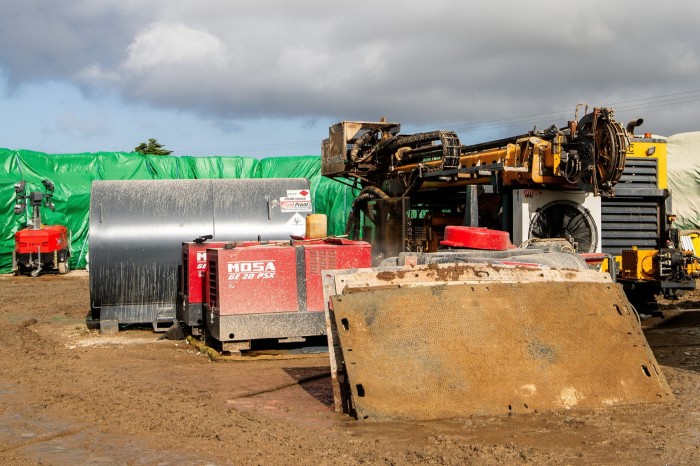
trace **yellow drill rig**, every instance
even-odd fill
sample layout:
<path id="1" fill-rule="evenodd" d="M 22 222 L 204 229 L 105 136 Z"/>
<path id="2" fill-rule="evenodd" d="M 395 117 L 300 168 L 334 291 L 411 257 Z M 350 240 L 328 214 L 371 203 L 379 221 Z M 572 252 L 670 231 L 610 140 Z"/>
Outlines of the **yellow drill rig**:
<path id="1" fill-rule="evenodd" d="M 590 269 L 589 262 L 602 260 L 601 198 L 614 197 L 615 186 L 622 179 L 632 134 L 615 120 L 612 108 L 596 108 L 562 127 L 555 126 L 500 140 L 463 146 L 455 133 L 443 130 L 402 136 L 399 123 L 345 121 L 330 127 L 329 138 L 322 142 L 322 174 L 359 189 L 347 225 L 347 234 L 371 242 L 375 268 L 325 273 L 324 287 L 336 409 L 363 419 L 392 417 L 424 419 L 590 407 L 669 400 L 673 398 L 641 331 L 637 315 L 615 278 L 613 258 L 607 261 L 612 274 Z"/>
<path id="2" fill-rule="evenodd" d="M 625 129 L 614 119 L 612 108 L 597 108 L 580 118 L 576 117 L 563 128 L 555 126 L 504 139 L 471 145 L 461 145 L 455 133 L 438 131 L 401 136 L 399 124 L 382 122 L 342 122 L 332 126 L 323 145 L 322 175 L 350 184 L 361 191 L 348 220 L 346 233 L 355 238 L 362 237 L 374 245 L 375 263 L 403 252 L 433 252 L 439 249 L 447 225 L 481 226 L 508 232 L 516 245 L 541 238 L 564 238 L 578 253 L 605 253 L 609 258 L 602 267 L 624 286 L 630 300 L 642 311 L 658 294 L 673 299 L 695 286 L 694 274 L 696 259 L 682 250 L 679 232 L 673 226 L 670 191 L 667 185 L 665 139 L 648 135 L 634 136 L 634 128 L 642 124 L 642 119 L 631 121 Z"/>

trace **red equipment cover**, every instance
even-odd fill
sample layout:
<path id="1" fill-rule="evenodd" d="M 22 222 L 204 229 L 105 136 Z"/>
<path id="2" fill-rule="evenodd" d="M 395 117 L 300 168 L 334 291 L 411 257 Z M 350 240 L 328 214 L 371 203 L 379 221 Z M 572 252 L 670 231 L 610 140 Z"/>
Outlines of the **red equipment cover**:
<path id="1" fill-rule="evenodd" d="M 221 248 L 226 242 L 211 242 L 205 243 L 187 242 L 182 244 L 182 260 L 183 268 L 181 288 L 189 303 L 203 303 L 203 281 L 206 274 L 207 260 L 206 248 Z"/>
<path id="2" fill-rule="evenodd" d="M 502 250 L 513 249 L 515 246 L 511 243 L 507 232 L 479 227 L 457 226 L 450 225 L 445 228 L 445 239 L 439 244 L 456 248 L 461 248 L 487 250 Z"/>
<path id="3" fill-rule="evenodd" d="M 331 240 L 321 243 L 303 245 L 305 252 L 305 275 L 307 302 L 307 311 L 324 311 L 322 275 L 320 271 L 325 270 L 359 268 L 371 268 L 371 249 L 369 243 L 346 240 L 335 242 Z"/>
<path id="4" fill-rule="evenodd" d="M 223 316 L 228 315 L 305 312 L 322 312 L 324 308 L 321 270 L 371 267 L 371 252 L 369 243 L 357 241 L 350 244 L 335 244 L 323 241 L 303 241 L 292 244 L 265 245 L 228 249 L 209 249 L 207 253 L 209 264 L 208 275 L 209 285 L 206 289 L 208 303 L 213 313 Z"/>
<path id="5" fill-rule="evenodd" d="M 15 233 L 15 252 L 19 254 L 40 253 L 50 253 L 68 248 L 68 231 L 66 227 L 59 225 L 53 226 L 45 226 L 40 229 L 35 229 L 27 228 L 20 230 Z"/>
<path id="6" fill-rule="evenodd" d="M 182 259 L 184 273 L 182 275 L 181 290 L 184 290 L 185 295 L 189 304 L 200 304 L 204 302 L 204 281 L 206 276 L 207 266 L 207 249 L 215 249 L 222 248 L 227 244 L 235 244 L 235 247 L 259 246 L 260 242 L 254 241 L 228 242 L 227 241 L 203 242 L 205 243 L 187 242 L 183 243 L 182 248 L 183 255 Z"/>

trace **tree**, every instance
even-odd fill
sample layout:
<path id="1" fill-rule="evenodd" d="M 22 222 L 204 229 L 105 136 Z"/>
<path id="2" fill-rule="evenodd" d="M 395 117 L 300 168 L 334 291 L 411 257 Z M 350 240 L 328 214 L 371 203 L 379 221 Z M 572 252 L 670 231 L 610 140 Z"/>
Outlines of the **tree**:
<path id="1" fill-rule="evenodd" d="M 163 145 L 157 142 L 157 140 L 153 138 L 149 138 L 147 143 L 142 143 L 134 148 L 134 152 L 142 154 L 159 155 L 168 155 L 172 153 L 172 151 L 163 149 Z"/>

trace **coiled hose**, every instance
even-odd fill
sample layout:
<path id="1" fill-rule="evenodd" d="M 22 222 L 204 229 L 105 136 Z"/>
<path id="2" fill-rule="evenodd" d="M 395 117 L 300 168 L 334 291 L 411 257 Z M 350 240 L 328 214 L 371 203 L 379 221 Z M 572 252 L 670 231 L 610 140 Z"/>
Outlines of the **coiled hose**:
<path id="1" fill-rule="evenodd" d="M 368 186 L 363 189 L 353 202 L 346 226 L 345 233 L 350 239 L 359 239 L 359 234 L 360 224 L 359 220 L 360 214 L 360 210 L 368 201 L 376 199 L 389 199 L 390 197 L 380 189 L 374 186 Z"/>

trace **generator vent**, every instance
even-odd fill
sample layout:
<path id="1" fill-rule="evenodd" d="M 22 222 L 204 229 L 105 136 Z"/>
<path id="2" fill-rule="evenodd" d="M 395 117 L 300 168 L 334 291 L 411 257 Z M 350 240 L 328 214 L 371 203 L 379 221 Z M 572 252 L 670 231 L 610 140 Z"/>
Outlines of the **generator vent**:
<path id="1" fill-rule="evenodd" d="M 621 181 L 615 186 L 615 197 L 601 198 L 602 210 L 602 252 L 617 256 L 622 254 L 622 250 L 628 250 L 634 247 L 641 249 L 657 249 L 661 247 L 660 243 L 665 197 L 664 191 L 658 189 L 658 162 L 657 158 L 635 157 L 627 157 Z"/>
<path id="2" fill-rule="evenodd" d="M 664 202 L 656 198 L 613 197 L 602 199 L 602 252 L 614 255 L 620 255 L 622 250 L 631 249 L 635 246 L 641 249 L 645 248 L 658 249 L 659 245 L 660 220 L 659 216 L 660 208 L 659 202 Z"/>
<path id="3" fill-rule="evenodd" d="M 306 249 L 306 254 L 309 273 L 314 274 L 320 274 L 322 270 L 332 270 L 337 268 L 336 255 L 335 249 L 325 250 Z"/>
<path id="4" fill-rule="evenodd" d="M 530 223 L 528 238 L 565 238 L 575 246 L 578 253 L 591 253 L 596 251 L 599 242 L 595 220 L 588 210 L 580 204 L 566 200 L 555 200 L 536 210 L 535 214 Z"/>
<path id="5" fill-rule="evenodd" d="M 218 280 L 217 265 L 217 261 L 211 259 L 208 263 L 208 274 L 209 280 L 208 284 L 209 290 L 209 297 L 208 304 L 210 309 L 219 308 Z"/>
<path id="6" fill-rule="evenodd" d="M 623 187 L 645 187 L 658 188 L 658 160 L 654 158 L 626 157 L 625 166 L 620 180 L 617 185 L 618 188 Z"/>

